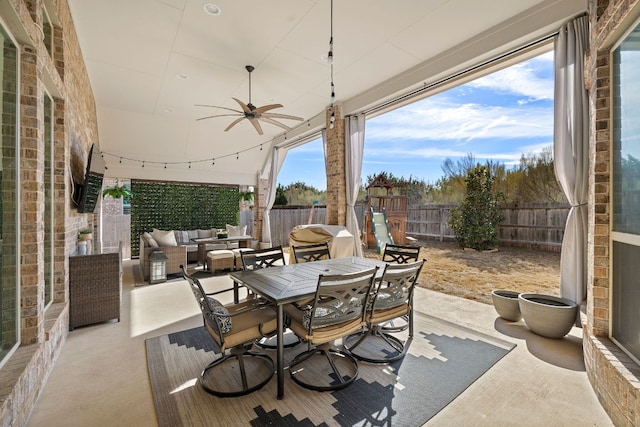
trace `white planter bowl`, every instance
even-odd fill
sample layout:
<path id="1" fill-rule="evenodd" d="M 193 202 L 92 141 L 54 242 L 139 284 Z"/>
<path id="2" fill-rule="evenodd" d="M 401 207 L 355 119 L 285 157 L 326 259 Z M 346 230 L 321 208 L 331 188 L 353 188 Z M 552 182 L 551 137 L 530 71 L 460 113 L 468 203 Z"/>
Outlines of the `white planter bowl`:
<path id="1" fill-rule="evenodd" d="M 523 293 L 518 296 L 520 310 L 523 318 L 530 330 L 538 335 L 550 338 L 562 338 L 570 331 L 576 320 L 578 307 L 576 303 L 567 299 L 543 294 L 527 294 Z"/>
<path id="2" fill-rule="evenodd" d="M 518 292 L 507 290 L 493 290 L 491 294 L 494 307 L 499 316 L 505 320 L 513 322 L 519 321 L 522 317 L 521 312 L 519 307 Z"/>

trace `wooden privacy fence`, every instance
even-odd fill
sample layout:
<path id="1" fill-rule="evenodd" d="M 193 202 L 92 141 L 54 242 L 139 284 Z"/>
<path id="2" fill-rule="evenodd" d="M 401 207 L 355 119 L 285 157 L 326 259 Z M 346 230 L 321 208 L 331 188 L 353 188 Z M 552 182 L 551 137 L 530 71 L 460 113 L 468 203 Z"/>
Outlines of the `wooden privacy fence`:
<path id="1" fill-rule="evenodd" d="M 501 245 L 521 247 L 547 251 L 560 252 L 565 225 L 570 206 L 560 203 L 552 203 L 550 204 L 535 204 L 507 205 L 503 207 L 502 212 L 505 218 L 498 228 Z M 421 239 L 454 240 L 455 236 L 448 225 L 451 210 L 456 205 L 426 205 L 424 206 L 410 206 L 408 210 L 407 231 L 408 235 Z"/>
<path id="2" fill-rule="evenodd" d="M 567 204 L 545 204 L 507 205 L 502 210 L 505 219 L 499 226 L 500 245 L 520 247 L 545 251 L 560 252 L 565 224 L 569 209 Z M 454 236 L 447 223 L 450 215 L 450 211 L 455 205 L 408 206 L 407 234 L 420 240 L 453 241 Z M 274 206 L 270 213 L 272 241 L 273 245 L 289 246 L 289 234 L 296 225 L 312 223 L 326 224 L 326 206 L 318 206 L 314 208 L 299 206 Z M 103 224 L 103 250 L 122 241 L 126 249 L 130 246 L 129 233 L 130 228 L 129 215 L 113 215 Z M 254 211 L 241 211 L 240 216 L 240 223 L 247 226 L 247 233 L 252 233 Z M 364 205 L 355 205 L 359 224 L 363 223 Z"/>
<path id="3" fill-rule="evenodd" d="M 536 204 L 506 205 L 502 210 L 505 219 L 499 226 L 499 236 L 502 245 L 520 247 L 545 251 L 560 252 L 565 224 L 569 209 L 568 204 L 554 203 L 552 204 Z M 450 241 L 455 239 L 453 233 L 449 227 L 448 222 L 451 210 L 456 205 L 423 205 L 421 206 L 409 206 L 407 221 L 407 234 L 420 240 L 429 240 Z M 289 233 L 295 226 L 308 223 L 311 211 L 311 207 L 289 206 L 274 206 L 270 214 L 272 241 L 274 245 L 289 246 Z M 315 208 L 311 216 L 311 222 L 324 224 L 326 219 L 326 209 L 323 205 Z M 364 211 L 364 205 L 356 205 L 356 214 L 361 225 Z"/>

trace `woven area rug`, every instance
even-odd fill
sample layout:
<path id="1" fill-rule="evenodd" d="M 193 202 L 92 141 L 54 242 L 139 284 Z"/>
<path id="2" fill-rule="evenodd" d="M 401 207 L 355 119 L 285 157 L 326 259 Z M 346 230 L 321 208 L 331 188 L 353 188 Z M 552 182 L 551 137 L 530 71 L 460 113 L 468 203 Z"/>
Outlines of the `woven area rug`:
<path id="1" fill-rule="evenodd" d="M 246 396 L 234 398 L 218 398 L 203 391 L 197 380 L 202 369 L 217 356 L 218 348 L 202 327 L 153 338 L 146 340 L 148 368 L 157 415 L 160 426 L 320 426 L 366 426 L 373 425 L 420 426 L 436 414 L 511 350 L 515 345 L 432 317 L 416 313 L 414 338 L 404 359 L 388 366 L 361 363 L 358 379 L 346 389 L 330 392 L 316 392 L 304 389 L 295 384 L 285 371 L 285 395 L 283 400 L 276 400 L 276 376 L 263 389 Z M 286 360 L 307 348 L 305 343 L 285 350 Z M 275 351 L 265 351 L 271 355 L 275 361 Z"/>

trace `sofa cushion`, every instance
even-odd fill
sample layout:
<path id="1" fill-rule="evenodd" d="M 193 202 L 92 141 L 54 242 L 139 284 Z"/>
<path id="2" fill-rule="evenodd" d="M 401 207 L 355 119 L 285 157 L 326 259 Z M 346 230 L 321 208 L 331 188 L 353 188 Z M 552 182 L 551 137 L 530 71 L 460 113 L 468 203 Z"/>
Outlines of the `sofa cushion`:
<path id="1" fill-rule="evenodd" d="M 228 237 L 236 237 L 245 236 L 246 232 L 247 226 L 235 226 L 227 224 L 226 227 L 228 235 Z"/>
<path id="2" fill-rule="evenodd" d="M 197 230 L 197 237 L 200 238 L 210 238 L 212 237 L 212 233 L 211 230 Z"/>
<path id="3" fill-rule="evenodd" d="M 198 235 L 197 230 L 189 230 L 187 231 L 188 235 L 189 241 L 191 241 L 191 239 L 198 238 Z"/>
<path id="4" fill-rule="evenodd" d="M 149 232 L 144 232 L 146 233 L 143 233 L 142 237 L 146 246 L 151 247 L 159 247 L 158 243 L 157 242 Z"/>
<path id="5" fill-rule="evenodd" d="M 172 230 L 166 231 L 162 230 L 154 229 L 152 236 L 157 242 L 159 246 L 177 246 L 177 243 L 174 232 Z"/>

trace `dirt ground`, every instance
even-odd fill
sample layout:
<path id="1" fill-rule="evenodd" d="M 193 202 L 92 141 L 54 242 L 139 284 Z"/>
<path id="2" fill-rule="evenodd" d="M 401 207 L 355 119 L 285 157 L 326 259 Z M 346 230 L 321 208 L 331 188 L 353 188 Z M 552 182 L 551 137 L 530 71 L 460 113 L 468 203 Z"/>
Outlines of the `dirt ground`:
<path id="1" fill-rule="evenodd" d="M 497 252 L 479 252 L 472 250 L 463 250 L 454 242 L 421 241 L 420 257 L 427 260 L 421 274 L 419 286 L 429 289 L 491 304 L 491 290 L 496 289 L 506 289 L 521 292 L 530 292 L 559 295 L 559 276 L 560 254 L 505 247 L 500 247 Z M 375 249 L 365 249 L 363 254 L 367 257 L 379 258 L 380 256 Z"/>

